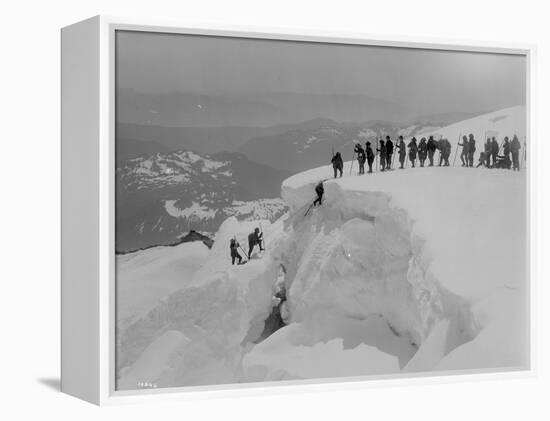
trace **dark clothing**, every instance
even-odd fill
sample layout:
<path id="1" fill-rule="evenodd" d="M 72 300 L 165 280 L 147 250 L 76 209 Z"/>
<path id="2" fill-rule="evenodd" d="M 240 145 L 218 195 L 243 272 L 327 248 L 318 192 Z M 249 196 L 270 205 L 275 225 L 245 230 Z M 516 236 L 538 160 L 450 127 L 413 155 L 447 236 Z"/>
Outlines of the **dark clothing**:
<path id="1" fill-rule="evenodd" d="M 427 143 L 427 151 L 429 162 L 429 166 L 433 166 L 433 160 L 435 152 L 437 149 L 437 145 L 434 139 L 430 137 L 430 138 Z"/>
<path id="2" fill-rule="evenodd" d="M 366 156 L 365 152 L 360 144 L 356 144 L 354 151 L 357 155 L 357 159 L 359 164 L 359 174 L 364 174 L 364 165 L 366 161 Z"/>
<path id="3" fill-rule="evenodd" d="M 431 139 L 431 136 L 426 145 L 428 152 L 430 151 L 435 152 L 437 149 L 437 145 L 436 141 L 432 138 Z"/>
<path id="4" fill-rule="evenodd" d="M 260 231 L 256 230 L 255 231 L 249 234 L 248 239 L 249 247 L 248 258 L 250 259 L 254 246 L 258 245 L 260 249 L 260 252 L 264 250 L 262 246 L 263 233 L 259 233 L 259 232 Z"/>
<path id="5" fill-rule="evenodd" d="M 383 171 L 385 170 L 386 162 L 386 147 L 383 140 L 380 141 L 380 146 L 377 150 L 378 153 L 379 151 L 380 157 L 380 161 L 381 171 Z"/>
<path id="6" fill-rule="evenodd" d="M 513 170 L 518 170 L 518 172 L 520 168 L 519 157 L 519 151 L 521 148 L 520 142 L 515 135 L 513 139 L 511 142 L 511 147 L 510 145 L 511 150 L 513 167 Z"/>
<path id="7" fill-rule="evenodd" d="M 230 249 L 232 261 L 232 265 L 236 264 L 235 263 L 235 259 L 238 259 L 238 263 L 239 265 L 242 261 L 242 256 L 239 254 L 238 249 L 240 245 L 239 244 L 235 239 L 232 239 L 230 243 Z"/>
<path id="8" fill-rule="evenodd" d="M 462 162 L 462 166 L 466 166 L 467 167 L 469 166 L 469 162 L 468 158 L 469 154 L 469 143 L 466 137 L 464 135 L 463 140 L 462 138 L 463 143 L 458 143 L 458 146 L 462 146 L 462 149 L 460 157 Z"/>
<path id="9" fill-rule="evenodd" d="M 385 144 L 386 148 L 386 152 L 389 154 L 393 154 L 394 149 L 394 145 L 391 139 L 387 139 Z"/>
<path id="10" fill-rule="evenodd" d="M 449 159 L 452 151 L 452 147 L 448 139 L 442 139 L 441 141 L 442 147 L 441 152 L 440 161 L 442 160 L 444 164 L 444 166 L 450 166 Z"/>
<path id="11" fill-rule="evenodd" d="M 519 141 L 516 136 L 512 139 L 510 147 L 511 147 L 511 152 L 519 152 L 519 151 L 521 148 L 521 146 Z"/>
<path id="12" fill-rule="evenodd" d="M 520 168 L 519 159 L 519 152 L 512 152 L 512 164 L 513 170 L 518 170 L 518 172 Z"/>
<path id="13" fill-rule="evenodd" d="M 468 163 L 470 167 L 473 167 L 474 155 L 476 150 L 475 141 L 475 140 L 472 135 L 469 139 L 468 154 Z"/>
<path id="14" fill-rule="evenodd" d="M 439 166 L 443 166 L 442 165 L 444 161 L 444 154 L 445 144 L 444 139 L 440 138 L 438 142 L 437 140 L 437 146 L 440 153 L 439 156 Z"/>
<path id="15" fill-rule="evenodd" d="M 445 152 L 446 156 L 447 165 L 449 165 L 449 162 L 448 162 L 452 152 L 452 146 L 449 140 L 447 138 L 446 140 L 446 148 Z"/>
<path id="16" fill-rule="evenodd" d="M 399 156 L 400 168 L 404 168 L 404 164 L 406 156 L 406 145 L 402 139 L 397 145 Z"/>
<path id="17" fill-rule="evenodd" d="M 420 162 L 420 166 L 423 167 L 427 156 L 427 150 L 428 152 L 426 140 L 423 138 L 418 145 L 418 157 Z"/>
<path id="18" fill-rule="evenodd" d="M 484 146 L 484 154 L 486 162 L 486 165 L 489 169 L 491 166 L 492 146 L 492 143 L 488 138 L 487 141 Z"/>
<path id="19" fill-rule="evenodd" d="M 413 168 L 415 167 L 415 162 L 418 150 L 418 148 L 415 140 L 411 140 L 408 145 L 409 151 L 409 159 Z"/>
<path id="20" fill-rule="evenodd" d="M 339 152 L 337 152 L 333 157 L 331 160 L 333 166 L 334 174 L 334 178 L 337 178 L 337 173 L 339 170 L 340 176 L 341 178 L 343 174 L 343 161 L 341 156 Z"/>
<path id="21" fill-rule="evenodd" d="M 391 169 L 392 161 L 392 157 L 394 149 L 394 146 L 392 141 L 390 140 L 392 139 L 388 139 L 386 142 L 386 167 L 387 169 Z"/>
<path id="22" fill-rule="evenodd" d="M 313 203 L 313 206 L 316 206 L 317 204 L 321 205 L 322 203 L 322 198 L 324 194 L 324 187 L 322 183 L 322 182 L 315 187 L 315 191 L 317 195 L 317 197 Z"/>
<path id="23" fill-rule="evenodd" d="M 503 154 L 506 165 L 505 168 L 510 169 L 512 165 L 512 162 L 510 158 L 511 150 L 510 143 L 506 138 L 503 145 Z"/>
<path id="24" fill-rule="evenodd" d="M 370 144 L 367 144 L 365 149 L 366 151 L 366 155 L 367 161 L 369 168 L 369 173 L 372 173 L 372 165 L 374 161 L 375 157 L 374 152 L 373 152 L 371 147 Z"/>
<path id="25" fill-rule="evenodd" d="M 505 156 L 510 154 L 511 150 L 510 146 L 510 142 L 507 140 L 505 140 L 503 144 L 503 155 L 505 155 Z"/>

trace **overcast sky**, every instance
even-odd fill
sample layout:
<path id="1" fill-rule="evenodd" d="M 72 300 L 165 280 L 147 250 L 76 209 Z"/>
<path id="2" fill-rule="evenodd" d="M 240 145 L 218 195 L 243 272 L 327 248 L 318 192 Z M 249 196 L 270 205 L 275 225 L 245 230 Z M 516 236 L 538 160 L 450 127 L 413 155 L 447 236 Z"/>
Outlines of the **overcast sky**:
<path id="1" fill-rule="evenodd" d="M 284 92 L 340 94 L 362 94 L 411 107 L 419 114 L 440 113 L 454 111 L 487 111 L 525 103 L 526 70 L 524 57 L 511 55 L 455 52 L 312 43 L 135 32 L 119 32 L 117 38 L 117 88 L 130 88 L 144 92 L 188 92 L 206 94 Z"/>

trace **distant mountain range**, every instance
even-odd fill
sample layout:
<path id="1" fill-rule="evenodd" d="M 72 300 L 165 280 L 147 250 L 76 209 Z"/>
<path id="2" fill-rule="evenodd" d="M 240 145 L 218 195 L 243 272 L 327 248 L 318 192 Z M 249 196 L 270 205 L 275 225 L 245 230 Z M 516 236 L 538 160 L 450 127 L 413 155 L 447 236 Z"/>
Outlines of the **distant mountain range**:
<path id="1" fill-rule="evenodd" d="M 191 230 L 202 232 L 215 232 L 223 221 L 230 216 L 236 216 L 240 219 L 276 219 L 286 211 L 286 207 L 280 198 L 280 183 L 291 174 L 286 171 L 282 171 L 251 161 L 240 153 L 221 153 L 212 156 L 180 151 L 167 153 L 157 153 L 151 156 L 132 159 L 120 163 L 116 171 L 116 251 L 123 252 L 158 245 L 172 244 Z"/>

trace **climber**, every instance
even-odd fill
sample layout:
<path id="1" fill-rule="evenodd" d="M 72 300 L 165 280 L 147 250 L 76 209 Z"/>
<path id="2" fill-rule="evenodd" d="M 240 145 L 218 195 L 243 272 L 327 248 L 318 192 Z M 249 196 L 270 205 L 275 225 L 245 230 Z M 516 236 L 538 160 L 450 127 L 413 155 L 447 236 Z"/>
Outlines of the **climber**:
<path id="1" fill-rule="evenodd" d="M 343 160 L 341 156 L 340 152 L 336 152 L 336 154 L 332 157 L 331 161 L 333 166 L 334 174 L 334 178 L 337 178 L 337 172 L 341 173 L 340 174 L 340 177 L 342 177 L 343 171 Z"/>
<path id="2" fill-rule="evenodd" d="M 492 143 L 490 137 L 487 137 L 486 141 L 484 145 L 484 155 L 486 162 L 485 166 L 488 168 L 492 167 L 491 163 L 492 149 Z"/>
<path id="3" fill-rule="evenodd" d="M 317 204 L 322 205 L 322 200 L 324 192 L 324 188 L 322 180 L 321 182 L 320 182 L 316 185 L 315 190 L 317 197 L 313 203 L 313 206 L 316 206 Z"/>
<path id="4" fill-rule="evenodd" d="M 418 148 L 415 137 L 413 137 L 407 146 L 408 146 L 409 150 L 409 159 L 411 162 L 412 168 L 416 167 L 415 166 L 415 162 L 418 150 Z"/>
<path id="5" fill-rule="evenodd" d="M 510 158 L 511 150 L 511 144 L 508 137 L 505 137 L 504 140 L 503 146 L 502 146 L 504 158 L 507 164 L 508 165 L 504 168 L 511 169 L 511 162 L 512 162 Z"/>
<path id="6" fill-rule="evenodd" d="M 468 167 L 469 165 L 469 144 L 468 140 L 466 136 L 462 136 L 462 143 L 458 143 L 458 146 L 462 146 L 462 149 L 460 157 L 462 162 L 462 166 Z"/>
<path id="7" fill-rule="evenodd" d="M 258 227 L 256 227 L 253 232 L 248 235 L 249 250 L 248 255 L 249 260 L 255 246 L 258 245 L 260 249 L 260 251 L 264 251 L 264 249 L 262 246 L 263 233 L 261 233 Z"/>
<path id="8" fill-rule="evenodd" d="M 418 145 L 418 155 L 420 166 L 423 167 L 427 156 L 427 147 L 426 138 L 422 137 L 420 142 Z"/>
<path id="9" fill-rule="evenodd" d="M 403 136 L 399 136 L 399 141 L 397 145 L 399 155 L 400 169 L 403 169 L 406 157 L 406 145 L 403 139 Z"/>
<path id="10" fill-rule="evenodd" d="M 520 148 L 521 150 L 521 145 L 516 135 L 514 135 L 512 140 L 511 143 L 510 148 L 512 156 L 513 170 L 516 171 L 520 171 L 519 152 Z"/>
<path id="11" fill-rule="evenodd" d="M 469 134 L 468 155 L 468 166 L 473 168 L 474 156 L 476 149 L 476 142 L 474 137 L 473 134 Z"/>
<path id="12" fill-rule="evenodd" d="M 238 259 L 238 265 L 242 264 L 242 256 L 239 254 L 238 249 L 240 245 L 236 239 L 237 238 L 232 238 L 230 241 L 230 250 L 232 262 L 232 265 L 236 264 L 235 263 L 235 259 Z"/>
<path id="13" fill-rule="evenodd" d="M 394 145 L 392 141 L 391 140 L 390 136 L 386 136 L 386 141 L 385 145 L 386 149 L 386 168 L 387 170 L 391 170 L 392 161 L 392 157 L 394 150 Z"/>
<path id="14" fill-rule="evenodd" d="M 354 152 L 356 153 L 359 166 L 359 173 L 360 175 L 364 174 L 364 166 L 366 159 L 365 150 L 361 147 L 363 146 L 359 143 L 355 145 Z"/>
<path id="15" fill-rule="evenodd" d="M 386 165 L 386 147 L 384 142 L 385 141 L 381 139 L 379 142 L 380 147 L 375 150 L 379 153 L 380 159 L 379 157 L 380 163 L 380 170 L 381 172 L 385 171 Z"/>
<path id="16" fill-rule="evenodd" d="M 372 165 L 374 161 L 375 157 L 374 153 L 371 147 L 371 143 L 368 141 L 367 140 L 365 149 L 367 161 L 369 169 L 368 173 L 372 173 Z"/>

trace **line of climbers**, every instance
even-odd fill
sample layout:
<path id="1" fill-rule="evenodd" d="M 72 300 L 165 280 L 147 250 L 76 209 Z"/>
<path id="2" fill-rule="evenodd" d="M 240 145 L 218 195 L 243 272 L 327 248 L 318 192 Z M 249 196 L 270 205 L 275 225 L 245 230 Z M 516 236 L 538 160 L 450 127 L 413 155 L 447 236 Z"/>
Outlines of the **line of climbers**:
<path id="1" fill-rule="evenodd" d="M 439 151 L 439 166 L 450 166 L 449 159 L 452 151 L 452 147 L 448 139 L 442 138 L 437 141 L 430 135 L 427 141 L 424 136 L 418 144 L 415 137 L 406 145 L 402 136 L 400 136 L 396 146 L 401 170 L 405 167 L 408 147 L 408 159 L 414 169 L 417 157 L 422 168 L 428 158 L 430 167 L 434 166 L 435 151 Z M 521 145 L 515 134 L 511 142 L 507 136 L 500 147 L 495 137 L 487 138 L 484 150 L 480 154 L 477 168 L 483 165 L 488 168 L 497 168 L 512 169 L 516 171 L 520 171 L 520 163 L 519 152 Z M 371 146 L 371 142 L 367 141 L 364 149 L 360 143 L 355 144 L 354 152 L 357 156 L 359 167 L 359 174 L 365 174 L 365 163 L 368 163 L 368 173 L 373 173 L 372 166 L 376 156 L 380 156 L 380 163 L 381 171 L 387 171 L 392 169 L 394 149 L 390 136 L 386 136 L 386 140 L 380 140 L 376 155 Z M 457 146 L 462 146 L 461 157 L 462 167 L 473 167 L 476 148 L 476 142 L 474 137 L 472 133 L 468 137 L 464 136 Z M 335 178 L 343 176 L 343 160 L 339 151 L 331 159 Z M 316 199 L 311 206 L 321 205 L 324 193 L 323 180 L 315 186 Z M 306 216 L 311 208 L 306 211 Z M 502 149 L 502 155 L 498 154 Z"/>
<path id="2" fill-rule="evenodd" d="M 404 169 L 406 165 L 406 160 L 410 161 L 412 168 L 415 168 L 417 159 L 420 167 L 424 167 L 427 158 L 430 167 L 434 166 L 435 151 L 440 151 L 438 166 L 450 166 L 450 159 L 452 147 L 448 139 L 442 138 L 437 141 L 430 135 L 427 141 L 423 136 L 418 144 L 414 136 L 407 145 L 400 135 L 395 146 L 397 150 L 396 155 L 400 164 L 399 169 Z M 518 137 L 514 135 L 512 142 L 506 136 L 501 147 L 494 138 L 487 138 L 484 151 L 480 154 L 478 167 L 484 165 L 489 168 L 504 168 L 516 170 L 520 169 L 519 151 L 521 147 Z M 359 174 L 365 174 L 365 162 L 368 166 L 368 174 L 373 172 L 373 166 L 376 156 L 380 156 L 376 164 L 380 163 L 380 172 L 391 170 L 395 159 L 394 152 L 394 144 L 388 135 L 385 140 L 379 140 L 379 147 L 373 150 L 371 142 L 367 141 L 364 149 L 361 143 L 355 144 L 354 150 L 359 166 Z M 474 137 L 471 133 L 468 138 L 464 136 L 457 146 L 462 146 L 461 160 L 464 167 L 473 167 L 476 148 L 476 142 Z M 331 161 L 334 172 L 334 178 L 342 177 L 344 164 L 340 152 L 336 152 Z M 503 155 L 498 155 L 501 148 Z"/>
<path id="3" fill-rule="evenodd" d="M 405 144 L 403 137 L 399 135 L 399 139 L 395 147 L 400 165 L 400 169 L 404 169 L 408 150 L 408 159 L 414 169 L 418 157 L 420 167 L 423 167 L 427 158 L 429 161 L 429 166 L 433 166 L 435 153 L 438 149 L 440 152 L 439 166 L 449 166 L 449 159 L 451 152 L 451 143 L 446 139 L 442 139 L 435 141 L 431 135 L 428 140 L 423 137 L 417 145 L 417 140 L 414 136 L 409 143 Z M 359 174 L 364 174 L 364 164 L 367 163 L 369 168 L 368 173 L 372 173 L 372 166 L 376 156 L 379 156 L 380 167 L 380 171 L 384 171 L 391 170 L 395 159 L 394 154 L 394 144 L 389 136 L 386 136 L 386 140 L 380 140 L 376 155 L 375 155 L 370 142 L 367 141 L 364 149 L 360 143 L 355 144 L 354 153 L 356 154 L 359 165 Z M 343 162 L 338 152 L 332 160 L 333 166 L 335 173 L 335 179 L 337 168 L 342 175 Z"/>

